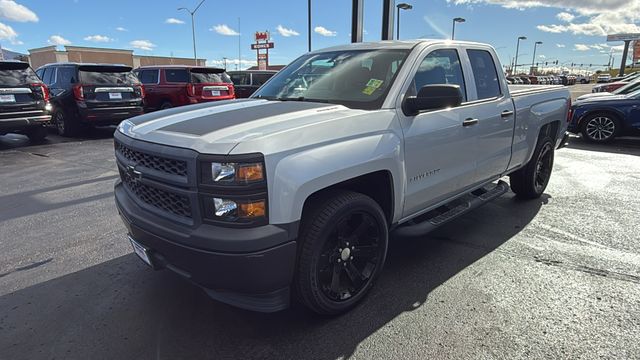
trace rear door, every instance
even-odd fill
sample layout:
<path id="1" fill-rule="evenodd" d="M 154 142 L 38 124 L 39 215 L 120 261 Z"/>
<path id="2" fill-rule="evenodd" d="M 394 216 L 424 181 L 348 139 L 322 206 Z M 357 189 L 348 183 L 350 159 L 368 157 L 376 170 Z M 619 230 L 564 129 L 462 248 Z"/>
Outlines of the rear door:
<path id="1" fill-rule="evenodd" d="M 0 62 L 0 113 L 3 118 L 25 117 L 42 115 L 45 105 L 45 98 L 49 93 L 40 79 L 27 63 L 19 62 Z"/>
<path id="2" fill-rule="evenodd" d="M 465 54 L 468 58 L 468 62 L 472 76 L 469 88 L 470 99 L 475 109 L 473 118 L 478 120 L 477 124 L 473 126 L 477 137 L 477 150 L 475 154 L 477 162 L 477 168 L 475 178 L 475 183 L 481 183 L 500 175 L 506 171 L 511 155 L 511 149 L 515 119 L 514 105 L 508 93 L 507 85 L 502 83 L 502 78 L 498 74 L 499 70 L 497 62 L 488 48 L 467 48 Z"/>
<path id="3" fill-rule="evenodd" d="M 82 89 L 82 96 L 87 104 L 87 108 L 124 107 L 133 105 L 137 106 L 141 105 L 142 97 L 142 89 L 136 76 L 131 72 L 131 68 L 126 66 L 110 65 L 81 65 L 79 68 L 79 78 Z"/>
<path id="4" fill-rule="evenodd" d="M 141 69 L 136 71 L 136 75 L 144 87 L 146 96 L 145 97 L 146 105 L 151 108 L 155 109 L 159 108 L 161 104 L 160 99 L 158 95 L 158 90 L 160 79 L 160 69 Z"/>

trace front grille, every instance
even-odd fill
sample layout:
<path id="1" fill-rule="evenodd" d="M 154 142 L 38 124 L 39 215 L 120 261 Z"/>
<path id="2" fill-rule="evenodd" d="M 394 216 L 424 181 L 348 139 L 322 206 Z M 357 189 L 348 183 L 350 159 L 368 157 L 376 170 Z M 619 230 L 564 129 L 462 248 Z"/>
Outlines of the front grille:
<path id="1" fill-rule="evenodd" d="M 188 197 L 166 191 L 144 184 L 130 176 L 129 174 L 121 169 L 119 169 L 121 178 L 123 183 L 135 196 L 145 203 L 152 206 L 167 212 L 183 217 L 191 218 L 192 216 L 190 201 Z"/>
<path id="2" fill-rule="evenodd" d="M 137 165 L 163 172 L 169 174 L 183 176 L 187 176 L 187 164 L 185 161 L 166 158 L 140 152 L 132 149 L 116 141 L 115 144 L 115 149 L 118 153 L 131 162 Z"/>

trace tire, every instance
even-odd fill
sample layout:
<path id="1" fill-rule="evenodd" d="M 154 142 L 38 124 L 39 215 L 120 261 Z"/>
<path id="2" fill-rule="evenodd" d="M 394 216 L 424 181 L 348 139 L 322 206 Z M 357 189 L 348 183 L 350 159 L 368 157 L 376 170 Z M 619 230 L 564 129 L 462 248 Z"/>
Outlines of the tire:
<path id="1" fill-rule="evenodd" d="M 167 102 L 163 102 L 160 107 L 160 110 L 163 110 L 168 109 L 173 107 L 173 106 L 170 102 L 166 101 Z"/>
<path id="2" fill-rule="evenodd" d="M 46 127 L 42 126 L 38 126 L 28 130 L 25 132 L 26 136 L 30 139 L 30 141 L 35 143 L 39 143 L 44 141 L 48 134 L 48 131 Z"/>
<path id="3" fill-rule="evenodd" d="M 53 116 L 54 121 L 57 131 L 60 136 L 69 137 L 74 136 L 78 134 L 80 129 L 80 125 L 70 116 L 60 109 L 59 111 L 55 112 Z"/>
<path id="4" fill-rule="evenodd" d="M 388 241 L 388 227 L 384 212 L 374 200 L 362 194 L 348 191 L 338 191 L 326 194 L 317 202 L 311 203 L 310 208 L 303 217 L 299 240 L 300 245 L 294 284 L 294 290 L 300 302 L 313 312 L 323 315 L 336 315 L 346 312 L 358 304 L 366 295 L 381 272 L 386 257 Z"/>
<path id="5" fill-rule="evenodd" d="M 588 116 L 582 121 L 581 132 L 584 139 L 590 142 L 597 143 L 607 143 L 613 141 L 618 134 L 620 127 L 620 122 L 616 116 L 606 113 L 596 113 Z"/>
<path id="6" fill-rule="evenodd" d="M 530 161 L 523 167 L 510 175 L 510 185 L 512 190 L 518 198 L 525 199 L 537 199 L 543 194 L 549 182 L 553 166 L 554 158 L 554 142 L 550 137 L 546 136 L 539 141 Z"/>

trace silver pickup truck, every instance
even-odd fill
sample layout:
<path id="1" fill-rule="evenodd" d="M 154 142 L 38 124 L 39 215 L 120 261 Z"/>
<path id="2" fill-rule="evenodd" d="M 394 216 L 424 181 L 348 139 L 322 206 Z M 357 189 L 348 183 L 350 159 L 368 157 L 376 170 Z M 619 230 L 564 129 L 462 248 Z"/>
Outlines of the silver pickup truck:
<path id="1" fill-rule="evenodd" d="M 420 235 L 507 192 L 510 187 L 517 196 L 530 199 L 540 197 L 550 180 L 555 150 L 564 144 L 570 100 L 569 90 L 560 86 L 532 86 L 509 89 L 494 49 L 485 44 L 436 40 L 418 40 L 352 44 L 306 53 L 274 76 L 249 99 L 195 105 L 147 114 L 121 122 L 115 135 L 115 151 L 121 179 L 115 186 L 116 203 L 136 253 L 154 269 L 169 269 L 202 287 L 212 298 L 247 309 L 270 312 L 286 309 L 292 296 L 316 313 L 337 315 L 350 309 L 365 296 L 384 266 L 390 230 L 407 235 Z M 510 185 L 499 179 L 509 175 Z"/>

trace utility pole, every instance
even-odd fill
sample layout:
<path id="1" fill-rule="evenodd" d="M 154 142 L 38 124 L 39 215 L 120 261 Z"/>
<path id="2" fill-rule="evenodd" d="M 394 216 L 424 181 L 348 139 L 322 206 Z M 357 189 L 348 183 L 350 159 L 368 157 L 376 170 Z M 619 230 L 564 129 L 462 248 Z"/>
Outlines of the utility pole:
<path id="1" fill-rule="evenodd" d="M 311 48 L 312 28 L 311 21 L 312 23 L 312 1 L 310 0 L 308 0 L 308 52 L 311 52 Z"/>
<path id="2" fill-rule="evenodd" d="M 178 10 L 184 10 L 188 12 L 191 16 L 192 32 L 193 49 L 194 55 L 194 61 L 196 66 L 198 65 L 197 62 L 196 42 L 195 35 L 195 25 L 194 16 L 197 11 L 205 1 L 206 0 L 201 0 L 201 1 L 192 12 L 190 9 L 183 7 L 178 8 Z"/>

